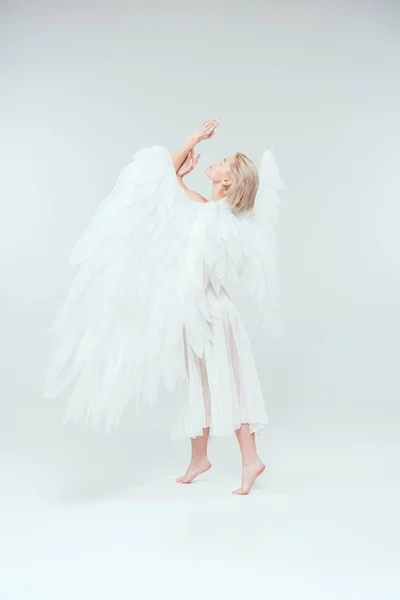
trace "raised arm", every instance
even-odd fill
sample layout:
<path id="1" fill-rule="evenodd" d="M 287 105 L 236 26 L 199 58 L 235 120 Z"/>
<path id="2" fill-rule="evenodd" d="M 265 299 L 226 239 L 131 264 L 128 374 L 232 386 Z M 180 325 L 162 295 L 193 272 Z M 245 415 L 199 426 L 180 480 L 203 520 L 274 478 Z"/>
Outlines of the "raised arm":
<path id="1" fill-rule="evenodd" d="M 186 160 L 190 152 L 192 151 L 199 141 L 193 134 L 172 156 L 172 160 L 176 173 Z"/>
<path id="2" fill-rule="evenodd" d="M 197 192 L 188 188 L 185 184 L 183 180 L 183 176 L 178 174 L 177 175 L 178 183 L 185 193 L 190 199 L 195 201 L 198 202 L 207 202 L 207 199 Z"/>
<path id="3" fill-rule="evenodd" d="M 216 128 L 219 124 L 218 120 L 205 120 L 200 127 L 187 141 L 180 149 L 173 154 L 172 159 L 176 172 L 177 177 L 179 184 L 189 198 L 198 202 L 207 202 L 207 200 L 200 194 L 188 188 L 183 181 L 183 177 L 193 170 L 199 159 L 200 153 L 194 159 L 194 148 L 201 140 L 208 139 L 214 134 Z"/>
<path id="4" fill-rule="evenodd" d="M 172 161 L 177 172 L 187 158 L 190 151 L 192 151 L 200 141 L 211 138 L 220 121 L 207 119 L 201 125 L 188 139 L 172 156 Z"/>

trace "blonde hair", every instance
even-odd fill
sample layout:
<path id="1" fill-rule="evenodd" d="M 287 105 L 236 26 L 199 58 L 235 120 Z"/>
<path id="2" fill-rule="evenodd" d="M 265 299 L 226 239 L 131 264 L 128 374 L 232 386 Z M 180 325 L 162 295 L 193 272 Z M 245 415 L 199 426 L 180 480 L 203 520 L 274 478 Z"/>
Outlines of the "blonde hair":
<path id="1" fill-rule="evenodd" d="M 237 152 L 235 156 L 235 160 L 230 167 L 232 182 L 226 193 L 226 199 L 233 210 L 238 213 L 250 214 L 254 207 L 255 200 L 259 185 L 259 177 L 257 169 L 252 160 L 243 153 Z"/>

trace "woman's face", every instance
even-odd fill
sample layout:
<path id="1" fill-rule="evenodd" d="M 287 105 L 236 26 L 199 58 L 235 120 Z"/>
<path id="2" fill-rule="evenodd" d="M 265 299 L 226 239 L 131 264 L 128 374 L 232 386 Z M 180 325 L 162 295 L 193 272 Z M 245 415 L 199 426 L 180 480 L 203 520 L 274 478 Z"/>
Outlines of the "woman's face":
<path id="1" fill-rule="evenodd" d="M 214 161 L 211 165 L 204 170 L 207 176 L 215 183 L 220 183 L 226 179 L 230 182 L 230 166 L 235 159 L 235 157 L 224 157 L 223 159 Z"/>

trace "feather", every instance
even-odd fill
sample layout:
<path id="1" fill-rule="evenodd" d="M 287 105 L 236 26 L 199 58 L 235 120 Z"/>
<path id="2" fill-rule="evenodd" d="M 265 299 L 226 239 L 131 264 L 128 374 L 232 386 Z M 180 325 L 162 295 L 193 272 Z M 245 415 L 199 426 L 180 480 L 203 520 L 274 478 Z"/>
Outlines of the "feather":
<path id="1" fill-rule="evenodd" d="M 259 186 L 255 201 L 255 208 L 251 216 L 247 221 L 247 239 L 244 243 L 245 256 L 239 274 L 239 280 L 243 288 L 257 321 L 261 323 L 265 332 L 275 339 L 280 339 L 283 330 L 281 314 L 281 298 L 278 274 L 277 245 L 277 229 L 279 209 L 281 202 L 279 192 L 285 191 L 287 188 L 281 177 L 272 149 L 266 149 L 263 153 L 259 170 Z"/>
<path id="2" fill-rule="evenodd" d="M 207 333 L 203 291 L 196 288 L 194 281 L 185 287 L 185 250 L 190 239 L 190 233 L 199 216 L 199 205 L 188 200 L 178 184 L 170 154 L 166 148 L 156 145 L 138 151 L 131 162 L 121 173 L 113 190 L 99 206 L 90 223 L 70 253 L 69 264 L 79 267 L 69 292 L 50 328 L 56 339 L 45 370 L 44 397 L 55 397 L 73 384 L 65 413 L 65 420 L 91 418 L 97 427 L 103 418 L 108 432 L 116 424 L 130 400 L 151 404 L 157 399 L 160 383 L 168 389 L 175 389 L 184 378 L 182 332 L 185 324 L 190 332 L 190 342 L 196 352 L 202 353 L 203 336 Z"/>
<path id="3" fill-rule="evenodd" d="M 50 328 L 55 340 L 44 375 L 44 397 L 53 397 L 69 389 L 64 421 L 83 419 L 92 421 L 98 428 L 103 421 L 107 433 L 115 428 L 129 402 L 152 405 L 159 398 L 161 387 L 184 395 L 186 376 L 184 338 L 192 357 L 201 358 L 213 337 L 209 307 L 209 290 L 216 294 L 238 281 L 242 284 L 256 313 L 271 331 L 275 331 L 278 294 L 276 274 L 276 224 L 279 199 L 277 192 L 283 185 L 270 150 L 264 153 L 260 173 L 260 189 L 257 199 L 257 214 L 250 219 L 237 218 L 224 200 L 202 204 L 189 200 L 179 185 L 169 151 L 162 146 L 156 145 L 139 150 L 118 177 L 114 189 L 99 205 L 91 221 L 70 254 L 69 263 L 77 269 L 71 287 Z"/>

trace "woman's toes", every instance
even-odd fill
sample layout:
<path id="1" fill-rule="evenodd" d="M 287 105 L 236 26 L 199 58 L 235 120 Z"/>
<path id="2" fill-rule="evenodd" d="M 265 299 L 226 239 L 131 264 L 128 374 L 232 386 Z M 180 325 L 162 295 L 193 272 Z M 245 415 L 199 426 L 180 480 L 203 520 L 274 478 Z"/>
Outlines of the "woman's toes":
<path id="1" fill-rule="evenodd" d="M 189 483 L 189 481 L 183 477 L 178 477 L 177 479 L 176 477 L 176 482 L 181 483 Z"/>
<path id="2" fill-rule="evenodd" d="M 232 490 L 232 494 L 239 495 L 246 495 L 248 492 L 245 491 L 241 488 L 238 489 L 233 491 Z"/>

